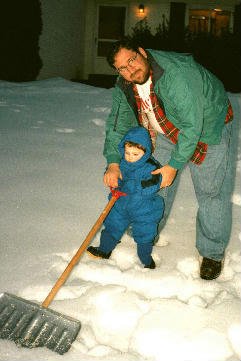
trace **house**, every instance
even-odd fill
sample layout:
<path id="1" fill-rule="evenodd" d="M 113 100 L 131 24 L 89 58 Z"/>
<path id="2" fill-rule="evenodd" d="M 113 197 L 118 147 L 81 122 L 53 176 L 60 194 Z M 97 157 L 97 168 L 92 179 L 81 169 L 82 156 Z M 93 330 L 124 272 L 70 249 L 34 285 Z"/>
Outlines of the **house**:
<path id="1" fill-rule="evenodd" d="M 88 79 L 90 74 L 109 75 L 116 75 L 113 69 L 108 66 L 105 56 L 111 43 L 117 40 L 121 35 L 130 34 L 133 27 L 141 20 L 146 18 L 152 31 L 156 29 L 165 17 L 168 21 L 170 27 L 177 33 L 182 32 L 185 27 L 189 26 L 190 31 L 207 31 L 218 35 L 225 29 L 234 30 L 235 26 L 240 26 L 239 11 L 240 13 L 240 0 L 182 0 L 173 2 L 169 0 L 152 0 L 148 1 L 118 0 L 41 0 L 43 29 L 40 38 L 40 54 L 43 64 L 38 79 L 59 76 L 69 79 Z"/>

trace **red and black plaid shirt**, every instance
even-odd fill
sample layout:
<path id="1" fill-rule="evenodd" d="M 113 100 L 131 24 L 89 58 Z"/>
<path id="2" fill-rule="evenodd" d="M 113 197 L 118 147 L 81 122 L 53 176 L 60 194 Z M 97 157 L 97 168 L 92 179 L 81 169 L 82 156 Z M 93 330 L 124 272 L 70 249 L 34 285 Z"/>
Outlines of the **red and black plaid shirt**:
<path id="1" fill-rule="evenodd" d="M 176 144 L 178 140 L 178 134 L 180 130 L 177 128 L 169 121 L 161 108 L 158 103 L 157 97 L 154 91 L 153 83 L 151 81 L 150 91 L 150 95 L 153 111 L 155 115 L 157 121 L 159 125 L 163 131 L 174 144 Z M 207 144 L 199 141 L 195 150 L 190 160 L 191 161 L 199 166 L 205 158 L 207 151 Z M 140 125 L 144 126 L 142 117 L 141 100 L 137 88 L 135 84 L 133 84 L 134 93 L 138 110 L 138 118 Z M 148 123 L 148 130 L 150 134 L 152 142 L 153 151 L 154 151 L 156 142 L 157 131 L 153 127 L 149 121 Z M 228 109 L 226 118 L 224 123 L 227 123 L 233 119 L 233 113 L 232 108 L 230 102 L 228 102 Z"/>

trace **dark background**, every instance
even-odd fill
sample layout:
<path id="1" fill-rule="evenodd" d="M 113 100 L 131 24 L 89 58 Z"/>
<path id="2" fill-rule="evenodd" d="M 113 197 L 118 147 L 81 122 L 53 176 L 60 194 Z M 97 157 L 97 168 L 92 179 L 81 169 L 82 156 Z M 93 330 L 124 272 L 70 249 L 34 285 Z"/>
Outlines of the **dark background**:
<path id="1" fill-rule="evenodd" d="M 39 37 L 41 33 L 42 26 L 40 2 L 37 0 L 0 0 L 0 79 L 17 82 L 28 81 L 35 80 L 42 66 L 42 62 L 39 55 Z"/>
<path id="2" fill-rule="evenodd" d="M 236 5 L 234 20 L 234 33 L 225 32 L 220 36 L 215 36 L 209 33 L 201 33 L 193 35 L 184 28 L 184 24 L 179 19 L 185 18 L 180 16 L 180 12 L 184 11 L 180 2 L 179 8 L 174 8 L 178 15 L 177 17 L 171 8 L 170 22 L 168 23 L 163 19 L 157 29 L 155 34 L 152 34 L 146 20 L 139 22 L 128 35 L 140 43 L 142 47 L 187 53 L 191 53 L 197 61 L 211 71 L 224 83 L 226 90 L 234 93 L 241 91 L 240 56 L 240 5 Z M 41 5 L 39 0 L 0 0 L 0 79 L 15 82 L 19 82 L 32 81 L 36 79 L 43 64 L 39 54 L 39 39 L 42 29 Z M 93 85 L 107 87 L 112 87 L 116 77 L 92 75 L 89 79 L 89 83 Z"/>

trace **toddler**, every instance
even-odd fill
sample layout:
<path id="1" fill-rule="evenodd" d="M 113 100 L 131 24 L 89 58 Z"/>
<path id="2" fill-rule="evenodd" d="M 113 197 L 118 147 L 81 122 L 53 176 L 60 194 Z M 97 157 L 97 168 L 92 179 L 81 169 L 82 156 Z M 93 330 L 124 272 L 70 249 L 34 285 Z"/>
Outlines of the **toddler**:
<path id="1" fill-rule="evenodd" d="M 98 247 L 89 246 L 87 250 L 92 256 L 108 259 L 127 229 L 131 224 L 134 241 L 137 243 L 137 254 L 144 267 L 154 269 L 155 263 L 151 255 L 153 246 L 153 241 L 157 233 L 157 228 L 163 214 L 164 206 L 163 198 L 156 193 L 160 190 L 161 178 L 161 174 L 153 175 L 150 173 L 155 169 L 160 168 L 160 164 L 152 157 L 151 153 L 152 147 L 149 132 L 143 127 L 138 126 L 131 129 L 124 137 L 119 145 L 118 149 L 122 157 L 120 164 L 122 179 L 119 179 L 119 187 L 116 189 L 128 195 L 119 198 L 114 205 L 104 222 L 105 229 L 101 232 L 100 243 Z M 110 192 L 109 199 L 112 195 Z"/>

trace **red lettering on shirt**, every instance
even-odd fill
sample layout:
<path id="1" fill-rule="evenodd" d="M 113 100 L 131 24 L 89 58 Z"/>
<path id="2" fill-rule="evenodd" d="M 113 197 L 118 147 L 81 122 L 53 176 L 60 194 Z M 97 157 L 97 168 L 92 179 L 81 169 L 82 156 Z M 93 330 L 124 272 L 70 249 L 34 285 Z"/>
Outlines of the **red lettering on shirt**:
<path id="1" fill-rule="evenodd" d="M 141 108 L 142 106 L 143 110 L 146 110 L 151 111 L 151 103 L 150 99 L 146 100 L 148 99 L 144 100 L 141 98 Z"/>

